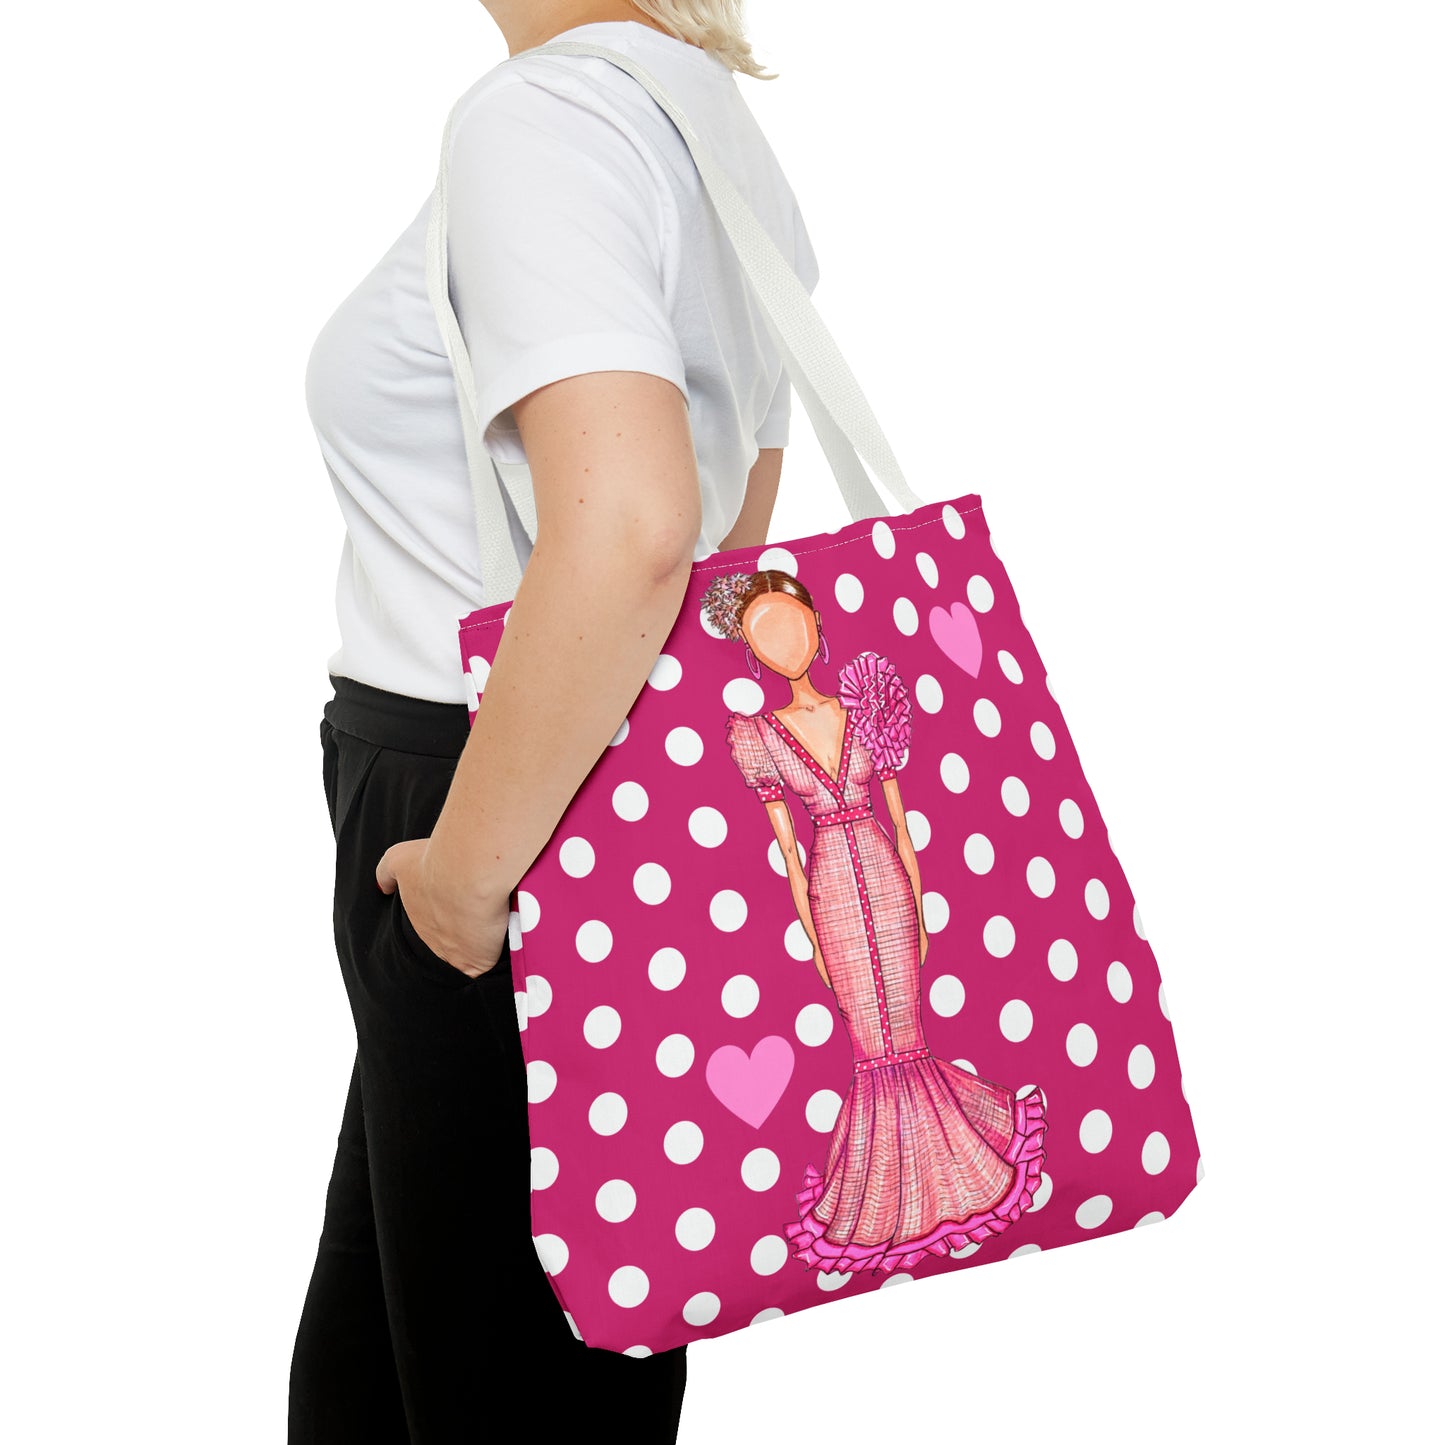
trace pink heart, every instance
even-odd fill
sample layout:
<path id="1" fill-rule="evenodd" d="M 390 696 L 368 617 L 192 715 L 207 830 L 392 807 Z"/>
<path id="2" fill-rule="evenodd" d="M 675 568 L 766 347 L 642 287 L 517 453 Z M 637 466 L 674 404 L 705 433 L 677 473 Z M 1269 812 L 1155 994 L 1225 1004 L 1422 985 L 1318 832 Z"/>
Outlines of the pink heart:
<path id="1" fill-rule="evenodd" d="M 964 603 L 955 600 L 948 611 L 936 604 L 929 613 L 929 629 L 934 640 L 947 657 L 971 676 L 977 677 L 981 663 L 982 645 L 976 617 Z"/>
<path id="2" fill-rule="evenodd" d="M 735 1045 L 722 1046 L 711 1055 L 706 1066 L 706 1081 L 714 1096 L 731 1112 L 756 1129 L 763 1124 L 779 1101 L 791 1077 L 795 1056 L 789 1042 L 781 1036 L 765 1036 L 753 1049 L 751 1055 Z"/>

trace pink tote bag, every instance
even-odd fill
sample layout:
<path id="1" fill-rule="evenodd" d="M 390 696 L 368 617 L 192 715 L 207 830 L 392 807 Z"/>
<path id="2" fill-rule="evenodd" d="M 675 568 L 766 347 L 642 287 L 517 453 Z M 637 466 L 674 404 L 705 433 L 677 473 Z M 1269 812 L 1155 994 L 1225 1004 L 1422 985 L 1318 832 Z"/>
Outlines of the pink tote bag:
<path id="1" fill-rule="evenodd" d="M 672 100 L 634 59 L 603 47 L 559 40 L 523 53 L 601 56 L 631 73 L 677 124 L 762 307 L 854 520 L 835 530 L 696 562 L 679 616 L 637 701 L 515 893 L 511 948 L 528 1089 L 534 1245 L 573 1330 L 589 1345 L 637 1356 L 737 1330 L 877 1288 L 1066 1245 L 1164 1219 L 1197 1184 L 1201 1163 L 1156 960 L 975 493 L 927 503 L 914 494 L 805 289 Z M 445 236 L 449 119 L 430 237 L 430 287 L 459 386 L 488 596 L 460 625 L 461 666 L 480 697 L 520 574 L 502 491 L 530 539 L 536 524 L 523 470 L 496 468 L 479 444 L 469 362 L 448 294 Z M 904 510 L 889 516 L 864 462 Z"/>

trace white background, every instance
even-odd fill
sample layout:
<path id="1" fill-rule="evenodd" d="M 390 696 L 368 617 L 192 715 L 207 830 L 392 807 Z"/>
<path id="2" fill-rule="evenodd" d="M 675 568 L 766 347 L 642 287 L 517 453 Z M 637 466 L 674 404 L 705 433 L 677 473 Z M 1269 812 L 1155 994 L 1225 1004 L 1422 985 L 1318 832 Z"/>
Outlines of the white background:
<path id="1" fill-rule="evenodd" d="M 738 80 L 791 175 L 821 258 L 817 298 L 921 495 L 979 493 L 1159 956 L 1205 1166 L 1204 1182 L 1164 1225 L 849 1301 L 692 1349 L 683 1445 L 833 1439 L 1162 1441 L 1420 1439 L 1438 1296 L 1440 966 L 1440 580 L 1445 26 L 1437 5 L 1395 3 L 793 4 L 752 0 L 752 39 L 779 81 Z M 75 0 L 11 16 L 5 66 L 5 537 L 7 914 L 3 1051 L 5 1302 L 0 1434 L 12 1441 L 281 1442 L 291 1343 L 311 1265 L 353 1043 L 329 927 L 330 840 L 316 742 L 342 526 L 303 407 L 302 376 L 312 336 L 426 198 L 447 107 L 506 47 L 476 0 L 251 0 L 235 6 Z M 774 538 L 844 521 L 800 407 Z M 547 1382 L 518 1383 L 542 1407 Z"/>

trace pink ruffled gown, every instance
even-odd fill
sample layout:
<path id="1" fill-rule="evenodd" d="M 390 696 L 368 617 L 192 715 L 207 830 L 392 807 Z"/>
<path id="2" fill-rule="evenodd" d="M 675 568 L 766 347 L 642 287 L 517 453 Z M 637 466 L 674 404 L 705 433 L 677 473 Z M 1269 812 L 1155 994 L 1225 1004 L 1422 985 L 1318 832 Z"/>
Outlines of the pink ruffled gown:
<path id="1" fill-rule="evenodd" d="M 890 834 L 873 813 L 868 782 L 894 777 L 907 748 L 909 701 L 901 680 L 887 660 L 866 652 L 840 672 L 839 698 L 847 708 L 839 774 L 833 779 L 774 714 L 728 714 L 727 743 L 743 778 L 764 803 L 795 794 L 815 827 L 806 869 L 812 917 L 838 1008 L 852 1044 L 853 1071 L 821 1173 L 810 1163 L 799 1195 L 799 1220 L 785 1225 L 795 1258 L 826 1271 L 890 1270 L 989 1239 L 1022 1216 L 1040 1184 L 1045 1100 L 1037 1088 L 1025 1098 L 931 1054 L 922 1028 L 918 923 L 912 886 Z"/>

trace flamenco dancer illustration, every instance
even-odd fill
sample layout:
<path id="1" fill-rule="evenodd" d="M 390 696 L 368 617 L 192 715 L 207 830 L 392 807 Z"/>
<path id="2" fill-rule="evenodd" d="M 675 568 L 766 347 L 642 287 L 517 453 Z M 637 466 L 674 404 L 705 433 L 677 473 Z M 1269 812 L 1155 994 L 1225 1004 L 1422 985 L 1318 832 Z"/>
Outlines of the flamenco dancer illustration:
<path id="1" fill-rule="evenodd" d="M 920 971 L 929 943 L 922 919 L 922 887 L 897 778 L 911 739 L 911 699 L 894 665 L 875 651 L 863 651 L 839 671 L 836 697 L 817 690 L 809 669 L 829 658 L 820 618 L 807 587 L 786 571 L 721 575 L 707 589 L 703 610 L 718 636 L 744 642 L 755 678 L 764 666 L 790 681 L 792 701 L 777 710 L 727 716 L 726 737 L 734 762 L 765 807 L 787 866 L 788 882 L 822 982 L 832 991 L 853 1048 L 853 1074 L 828 1146 L 824 1170 L 806 1167 L 797 1221 L 785 1224 L 794 1258 L 826 1272 L 889 1271 L 991 1239 L 1021 1217 L 1038 1189 L 1043 1158 L 1044 1098 L 1036 1088 L 1020 1099 L 1012 1090 L 931 1055 L 922 1027 Z M 789 793 L 808 811 L 814 830 L 805 873 L 798 863 Z M 873 812 L 868 782 L 879 779 L 894 829 L 892 838 Z"/>

